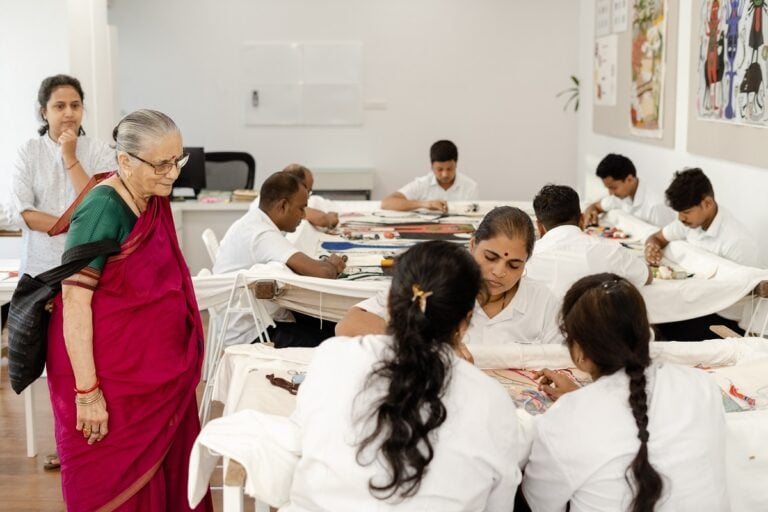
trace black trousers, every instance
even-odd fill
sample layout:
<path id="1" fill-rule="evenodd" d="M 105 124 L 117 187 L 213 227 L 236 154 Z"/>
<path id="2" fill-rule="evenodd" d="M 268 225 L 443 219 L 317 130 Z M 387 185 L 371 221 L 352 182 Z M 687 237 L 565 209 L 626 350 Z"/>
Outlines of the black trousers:
<path id="1" fill-rule="evenodd" d="M 291 312 L 297 321 L 295 323 L 287 322 L 276 322 L 276 327 L 269 327 L 267 331 L 276 348 L 297 347 L 315 347 L 328 338 L 335 336 L 335 329 L 336 323 L 325 320 L 322 321 L 322 326 L 320 319 L 311 316 L 296 312 Z"/>
<path id="2" fill-rule="evenodd" d="M 718 338 L 718 336 L 709 329 L 709 325 L 724 325 L 741 335 L 744 335 L 744 330 L 739 327 L 736 321 L 727 319 L 717 314 L 712 314 L 682 321 L 657 324 L 654 325 L 657 341 L 699 341 Z"/>

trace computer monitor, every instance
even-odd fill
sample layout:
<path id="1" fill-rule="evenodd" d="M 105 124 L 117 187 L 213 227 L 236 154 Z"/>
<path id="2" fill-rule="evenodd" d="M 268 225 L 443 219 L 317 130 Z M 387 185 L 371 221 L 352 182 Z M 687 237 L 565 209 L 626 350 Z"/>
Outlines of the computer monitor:
<path id="1" fill-rule="evenodd" d="M 183 188 L 192 188 L 196 197 L 202 189 L 206 188 L 205 167 L 205 153 L 203 147 L 184 147 L 183 150 L 190 155 L 188 162 L 182 169 L 180 174 L 174 185 L 174 189 Z M 178 196 L 175 192 L 173 196 Z"/>

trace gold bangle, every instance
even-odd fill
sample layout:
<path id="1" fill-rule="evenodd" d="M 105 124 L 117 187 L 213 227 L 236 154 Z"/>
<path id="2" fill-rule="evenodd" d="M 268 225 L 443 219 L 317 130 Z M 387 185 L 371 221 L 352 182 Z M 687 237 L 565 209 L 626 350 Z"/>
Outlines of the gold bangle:
<path id="1" fill-rule="evenodd" d="M 79 160 L 76 160 L 75 162 L 70 165 L 71 166 L 66 167 L 66 170 L 71 170 L 72 168 L 80 163 Z"/>
<path id="2" fill-rule="evenodd" d="M 98 401 L 104 396 L 100 388 L 92 395 L 88 396 L 76 396 L 75 401 L 77 405 L 89 405 Z"/>

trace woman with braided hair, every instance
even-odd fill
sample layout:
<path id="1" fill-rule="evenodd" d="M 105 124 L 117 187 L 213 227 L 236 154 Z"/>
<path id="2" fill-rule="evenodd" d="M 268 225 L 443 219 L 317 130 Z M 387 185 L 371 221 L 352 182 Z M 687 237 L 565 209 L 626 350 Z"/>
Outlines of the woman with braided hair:
<path id="1" fill-rule="evenodd" d="M 471 255 L 462 246 L 437 240 L 413 246 L 398 259 L 388 299 L 390 319 L 388 334 L 330 338 L 318 347 L 298 395 L 293 419 L 301 429 L 301 458 L 295 471 L 289 503 L 279 510 L 285 512 L 317 510 L 342 511 L 383 510 L 460 512 L 473 511 L 510 511 L 521 476 L 519 466 L 525 450 L 514 404 L 500 385 L 457 355 L 460 340 L 467 327 L 482 281 L 481 272 Z"/>
<path id="2" fill-rule="evenodd" d="M 570 512 L 595 511 L 665 512 L 670 511 L 729 511 L 725 480 L 725 451 L 724 412 L 719 389 L 709 374 L 701 370 L 652 361 L 649 354 L 650 330 L 644 301 L 635 287 L 625 279 L 609 273 L 588 276 L 577 281 L 565 295 L 561 313 L 561 329 L 576 367 L 592 375 L 593 383 L 581 388 L 565 375 L 547 369 L 540 371 L 541 389 L 558 401 L 536 422 L 532 451 L 523 479 L 523 492 L 533 511 L 564 511 L 570 502 Z"/>

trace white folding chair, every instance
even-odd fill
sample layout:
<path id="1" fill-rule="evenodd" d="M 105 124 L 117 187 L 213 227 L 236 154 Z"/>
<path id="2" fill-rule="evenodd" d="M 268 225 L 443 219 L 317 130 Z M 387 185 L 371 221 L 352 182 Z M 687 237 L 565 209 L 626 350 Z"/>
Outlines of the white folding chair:
<path id="1" fill-rule="evenodd" d="M 249 286 L 246 274 L 240 271 L 236 276 L 224 312 L 220 317 L 218 332 L 207 346 L 208 374 L 200 409 L 200 418 L 201 424 L 205 424 L 210 413 L 210 406 L 212 398 L 215 375 L 224 350 L 224 343 L 231 318 L 235 314 L 245 314 L 250 316 L 258 333 L 259 340 L 263 343 L 270 342 L 267 327 L 276 325 L 261 300 L 257 299 Z"/>
<path id="2" fill-rule="evenodd" d="M 215 262 L 216 258 L 219 248 L 219 240 L 211 228 L 207 228 L 202 232 L 201 237 L 204 243 L 210 259 L 212 266 Z"/>
<path id="3" fill-rule="evenodd" d="M 746 336 L 752 335 L 760 337 L 765 337 L 768 333 L 768 281 L 763 281 L 754 288 L 751 297 L 751 312 L 750 321 L 745 331 Z M 754 329 L 759 324 L 761 316 L 763 320 L 760 331 Z"/>

